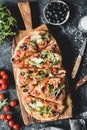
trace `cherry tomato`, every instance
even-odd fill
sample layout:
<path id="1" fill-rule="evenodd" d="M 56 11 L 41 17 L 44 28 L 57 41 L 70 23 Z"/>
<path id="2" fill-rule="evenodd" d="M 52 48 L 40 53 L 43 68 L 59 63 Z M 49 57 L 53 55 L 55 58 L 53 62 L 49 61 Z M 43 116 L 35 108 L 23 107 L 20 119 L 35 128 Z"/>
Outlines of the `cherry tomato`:
<path id="1" fill-rule="evenodd" d="M 6 118 L 6 114 L 2 113 L 0 116 L 0 119 L 3 120 Z"/>
<path id="2" fill-rule="evenodd" d="M 6 82 L 6 80 L 4 79 L 0 79 L 0 84 L 5 84 Z"/>
<path id="3" fill-rule="evenodd" d="M 47 61 L 46 66 L 46 68 L 49 68 L 51 64 L 50 61 Z"/>
<path id="4" fill-rule="evenodd" d="M 5 83 L 6 84 L 2 84 L 2 90 L 6 90 L 7 88 L 7 84 Z"/>
<path id="5" fill-rule="evenodd" d="M 19 125 L 18 124 L 14 124 L 13 128 L 16 130 L 20 129 L 19 128 Z"/>
<path id="6" fill-rule="evenodd" d="M 2 77 L 5 73 L 6 72 L 2 70 L 0 73 L 0 74 Z"/>
<path id="7" fill-rule="evenodd" d="M 6 74 L 4 74 L 3 77 L 3 79 L 7 80 L 8 79 L 8 75 Z"/>
<path id="8" fill-rule="evenodd" d="M 55 75 L 57 73 L 57 69 L 56 68 L 52 68 L 54 69 L 52 70 Z"/>
<path id="9" fill-rule="evenodd" d="M 14 126 L 14 124 L 15 124 L 13 120 L 10 120 L 9 122 L 9 126 Z"/>
<path id="10" fill-rule="evenodd" d="M 8 79 L 8 75 L 4 72 L 6 71 L 1 70 L 3 71 L 0 71 L 0 75 L 1 79 L 3 79 L 7 80 Z"/>
<path id="11" fill-rule="evenodd" d="M 4 94 L 0 94 L 0 100 L 4 100 L 5 98 Z"/>
<path id="12" fill-rule="evenodd" d="M 9 106 L 4 106 L 4 111 L 7 112 L 9 111 Z"/>
<path id="13" fill-rule="evenodd" d="M 7 117 L 8 120 L 11 120 L 12 119 L 12 115 L 10 114 L 8 114 Z"/>
<path id="14" fill-rule="evenodd" d="M 10 100 L 10 106 L 15 107 L 16 105 L 16 100 L 12 100 L 11 102 Z"/>

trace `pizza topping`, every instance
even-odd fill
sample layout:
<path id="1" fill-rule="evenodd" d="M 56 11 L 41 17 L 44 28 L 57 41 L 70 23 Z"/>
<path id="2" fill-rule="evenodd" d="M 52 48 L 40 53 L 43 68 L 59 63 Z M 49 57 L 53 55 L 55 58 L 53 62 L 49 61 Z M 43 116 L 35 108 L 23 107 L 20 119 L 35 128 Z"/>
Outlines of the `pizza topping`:
<path id="1" fill-rule="evenodd" d="M 55 74 L 53 75 L 57 74 L 58 70 L 59 69 L 55 67 L 51 69 L 53 70 L 51 72 L 53 73 L 51 74 Z"/>
<path id="2" fill-rule="evenodd" d="M 40 89 L 43 91 L 45 91 L 46 88 L 44 86 Z"/>
<path id="3" fill-rule="evenodd" d="M 35 66 L 38 67 L 42 67 L 45 63 L 47 67 L 47 68 L 51 67 L 55 65 L 57 65 L 61 58 L 60 57 L 58 54 L 54 53 L 51 51 L 45 51 L 41 53 L 41 58 L 36 58 L 38 57 L 31 58 L 33 59 L 29 61 L 30 64 Z M 48 63 L 49 63 L 49 64 L 48 65 Z"/>
<path id="4" fill-rule="evenodd" d="M 39 77 L 42 81 L 43 78 L 48 76 L 50 70 L 46 69 L 45 71 L 41 70 L 39 72 Z"/>
<path id="5" fill-rule="evenodd" d="M 21 49 L 25 51 L 28 49 L 28 45 L 26 44 L 23 45 L 18 47 Z"/>
<path id="6" fill-rule="evenodd" d="M 30 64 L 36 67 L 41 67 L 41 64 L 43 64 L 43 59 L 39 58 L 34 58 L 30 61 L 29 62 Z"/>
<path id="7" fill-rule="evenodd" d="M 58 97 L 61 92 L 65 87 L 65 85 L 62 85 L 60 88 L 56 89 L 55 88 L 54 94 L 56 98 Z"/>
<path id="8" fill-rule="evenodd" d="M 37 43 L 34 41 L 30 41 L 30 46 L 31 44 L 34 48 L 35 49 L 37 50 L 38 48 Z"/>
<path id="9" fill-rule="evenodd" d="M 39 58 L 33 58 L 34 62 L 36 62 L 36 64 L 41 64 L 39 63 L 43 62 L 43 59 Z"/>
<path id="10" fill-rule="evenodd" d="M 41 57 L 45 58 L 44 59 L 45 64 L 47 61 L 50 61 L 51 65 L 51 67 L 54 65 L 58 64 L 58 63 L 60 60 L 60 56 L 58 54 L 54 53 L 51 51 L 45 51 L 41 53 Z"/>
<path id="11" fill-rule="evenodd" d="M 23 89 L 23 92 L 27 92 L 29 90 L 27 89 Z"/>
<path id="12" fill-rule="evenodd" d="M 27 76 L 28 77 L 30 77 L 32 75 L 33 71 L 31 70 L 29 70 Z"/>
<path id="13" fill-rule="evenodd" d="M 52 36 L 48 33 L 44 35 L 42 35 L 40 36 L 44 39 L 48 39 Z"/>
<path id="14" fill-rule="evenodd" d="M 47 117 L 50 115 L 52 111 L 52 107 L 51 106 L 47 108 L 46 109 L 43 105 L 42 107 L 39 107 L 40 111 L 40 115 L 46 114 Z"/>
<path id="15" fill-rule="evenodd" d="M 38 107 L 42 107 L 44 105 L 39 101 L 33 100 L 30 104 L 31 107 L 38 109 Z"/>
<path id="16" fill-rule="evenodd" d="M 51 69 L 50 77 L 53 77 L 55 75 L 56 77 L 60 77 L 60 80 L 63 79 L 65 77 L 66 71 L 62 68 L 62 69 L 59 69 L 59 67 L 54 67 Z M 60 82 L 61 82 L 61 81 Z"/>
<path id="17" fill-rule="evenodd" d="M 59 95 L 65 87 L 65 85 L 63 85 L 57 89 L 55 87 L 53 84 L 48 84 L 48 86 L 51 96 L 53 94 L 57 99 Z"/>
<path id="18" fill-rule="evenodd" d="M 48 84 L 48 87 L 51 94 L 53 94 L 55 90 L 55 88 L 53 84 Z"/>
<path id="19" fill-rule="evenodd" d="M 44 42 L 42 41 L 50 38 L 50 34 L 48 33 L 45 34 L 38 35 L 40 34 L 38 34 L 31 37 L 31 41 L 36 41 L 37 44 L 42 43 Z"/>
<path id="20" fill-rule="evenodd" d="M 21 72 L 21 76 L 24 76 L 25 74 L 25 72 Z"/>

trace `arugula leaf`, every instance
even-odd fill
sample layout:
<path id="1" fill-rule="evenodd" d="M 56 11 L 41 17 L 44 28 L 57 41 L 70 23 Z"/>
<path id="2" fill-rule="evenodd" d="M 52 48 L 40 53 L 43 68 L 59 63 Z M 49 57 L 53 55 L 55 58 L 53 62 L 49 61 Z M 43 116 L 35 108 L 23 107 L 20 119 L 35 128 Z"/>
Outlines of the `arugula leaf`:
<path id="1" fill-rule="evenodd" d="M 2 101 L 0 101 L 0 110 L 1 110 L 3 106 L 7 104 L 7 100 L 9 99 L 5 99 Z"/>
<path id="2" fill-rule="evenodd" d="M 57 91 L 55 95 L 57 98 L 58 96 L 62 90 L 63 88 L 64 90 L 65 85 L 62 85 Z"/>
<path id="3" fill-rule="evenodd" d="M 16 35 L 16 32 L 13 31 L 13 29 L 16 30 L 18 29 L 17 24 L 17 20 L 16 22 L 15 18 L 12 17 L 10 13 L 6 8 L 1 5 L 3 4 L 0 4 L 0 44 L 3 44 L 5 39 L 9 37 L 9 36 L 13 36 Z"/>
<path id="4" fill-rule="evenodd" d="M 42 107 L 39 107 L 40 111 L 40 115 L 45 114 L 48 116 L 49 116 L 52 110 L 52 107 L 46 108 L 44 106 L 40 106 Z"/>
<path id="5" fill-rule="evenodd" d="M 46 39 L 50 38 L 50 34 L 48 33 L 44 35 L 41 35 L 42 39 Z"/>
<path id="6" fill-rule="evenodd" d="M 52 107 L 49 107 L 46 111 L 47 116 L 49 116 L 52 111 Z"/>
<path id="7" fill-rule="evenodd" d="M 47 69 L 45 71 L 41 70 L 40 72 L 39 70 L 39 78 L 42 79 L 51 71 Z"/>
<path id="8" fill-rule="evenodd" d="M 46 108 L 42 106 L 43 107 L 39 107 L 40 111 L 40 115 L 44 114 L 44 112 Z"/>
<path id="9" fill-rule="evenodd" d="M 55 88 L 53 84 L 48 84 L 48 87 L 51 94 L 54 94 Z"/>
<path id="10" fill-rule="evenodd" d="M 33 49 L 38 49 L 38 47 L 36 43 L 37 42 L 31 41 L 30 40 L 30 45 L 31 45 L 35 48 Z"/>

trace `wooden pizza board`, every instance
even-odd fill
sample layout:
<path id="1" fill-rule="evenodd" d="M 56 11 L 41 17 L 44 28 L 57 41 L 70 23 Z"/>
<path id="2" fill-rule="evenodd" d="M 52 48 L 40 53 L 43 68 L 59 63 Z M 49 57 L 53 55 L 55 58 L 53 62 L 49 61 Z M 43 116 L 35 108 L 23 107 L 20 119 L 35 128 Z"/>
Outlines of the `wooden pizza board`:
<path id="1" fill-rule="evenodd" d="M 20 12 L 24 21 L 24 25 L 25 23 L 26 30 L 19 30 L 19 34 L 16 36 L 15 37 L 13 40 L 12 50 L 12 54 L 13 54 L 18 43 L 21 39 L 32 31 L 32 21 L 30 7 L 29 1 L 25 1 L 27 2 L 19 2 L 18 5 Z M 16 88 L 19 101 L 22 115 L 24 123 L 24 124 L 28 125 L 29 124 L 39 123 L 41 122 L 31 117 L 26 111 L 22 103 L 21 98 L 22 97 L 21 92 L 18 88 L 16 84 Z M 71 118 L 72 116 L 72 102 L 70 94 L 68 94 L 66 98 L 67 98 L 66 100 L 67 106 L 66 110 L 58 119 L 58 120 L 61 119 Z M 42 25 L 35 29 L 40 30 L 48 30 L 47 26 L 44 24 Z M 16 76 L 17 68 L 13 67 L 14 73 L 14 78 L 16 78 Z"/>

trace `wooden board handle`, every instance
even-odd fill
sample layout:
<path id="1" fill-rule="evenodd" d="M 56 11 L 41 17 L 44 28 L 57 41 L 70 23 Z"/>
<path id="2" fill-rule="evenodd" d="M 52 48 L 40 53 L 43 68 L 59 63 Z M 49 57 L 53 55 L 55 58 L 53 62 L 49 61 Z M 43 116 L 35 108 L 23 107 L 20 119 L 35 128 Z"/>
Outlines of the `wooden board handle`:
<path id="1" fill-rule="evenodd" d="M 27 33 L 31 31 L 32 29 L 32 23 L 31 14 L 29 2 L 28 0 L 23 2 L 18 2 L 18 6 L 23 19 L 26 29 Z"/>

